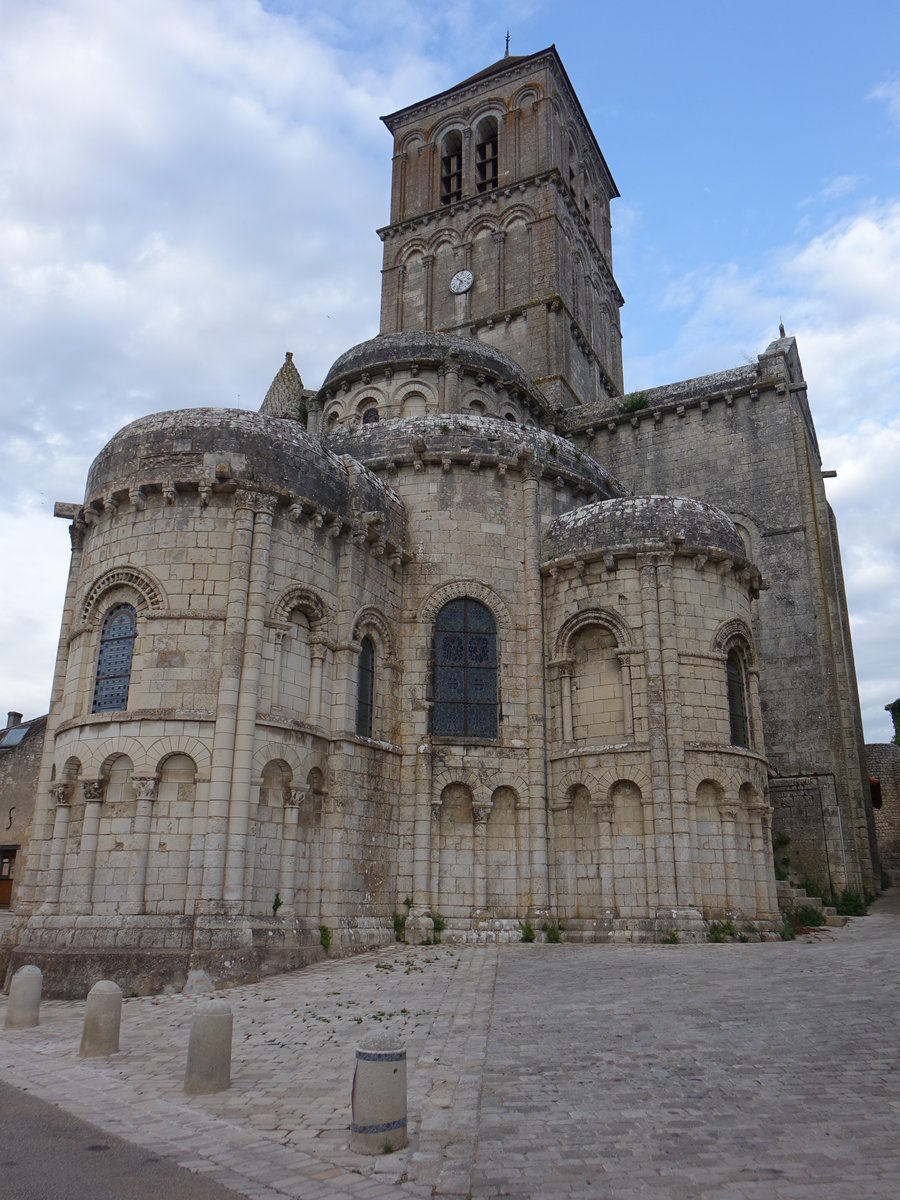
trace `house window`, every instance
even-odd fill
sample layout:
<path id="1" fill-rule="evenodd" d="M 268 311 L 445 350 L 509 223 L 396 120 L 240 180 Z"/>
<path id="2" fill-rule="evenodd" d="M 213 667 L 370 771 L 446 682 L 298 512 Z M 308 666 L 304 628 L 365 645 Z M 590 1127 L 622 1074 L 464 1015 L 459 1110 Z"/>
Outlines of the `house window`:
<path id="1" fill-rule="evenodd" d="M 129 690 L 134 644 L 136 633 L 136 612 L 133 606 L 125 603 L 112 608 L 104 620 L 101 633 L 92 709 L 94 713 L 112 710 L 121 711 L 126 709 Z"/>
<path id="2" fill-rule="evenodd" d="M 482 122 L 478 129 L 476 137 L 476 187 L 480 194 L 498 187 L 498 143 L 496 119 L 490 118 Z"/>
<path id="3" fill-rule="evenodd" d="M 367 636 L 362 639 L 358 662 L 356 732 L 359 737 L 372 738 L 373 699 L 374 693 L 374 669 L 375 651 L 373 641 Z"/>
<path id="4" fill-rule="evenodd" d="M 444 139 L 441 158 L 441 205 L 448 205 L 460 200 L 462 196 L 462 144 L 461 135 L 457 132 L 452 132 Z"/>
<path id="5" fill-rule="evenodd" d="M 746 676 L 744 664 L 737 651 L 731 650 L 727 655 L 726 672 L 731 744 L 749 748 L 749 725 L 747 711 Z"/>
<path id="6" fill-rule="evenodd" d="M 434 622 L 433 731 L 434 736 L 488 739 L 498 738 L 498 662 L 496 625 L 491 612 L 480 602 L 463 597 L 451 601 L 441 608 Z"/>

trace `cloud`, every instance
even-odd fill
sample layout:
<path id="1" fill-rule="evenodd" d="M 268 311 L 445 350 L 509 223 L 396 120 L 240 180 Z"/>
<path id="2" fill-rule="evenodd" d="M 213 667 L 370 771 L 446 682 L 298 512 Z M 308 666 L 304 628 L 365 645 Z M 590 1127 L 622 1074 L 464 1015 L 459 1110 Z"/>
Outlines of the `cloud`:
<path id="1" fill-rule="evenodd" d="M 900 80 L 893 80 L 881 84 L 872 89 L 868 95 L 868 99 L 876 100 L 884 103 L 887 107 L 890 116 L 894 122 L 900 125 Z"/>
<path id="2" fill-rule="evenodd" d="M 706 268 L 669 283 L 659 307 L 680 314 L 677 330 L 668 351 L 632 364 L 632 387 L 705 373 L 752 358 L 776 335 L 777 318 L 783 315 L 788 332 L 797 337 L 825 466 L 839 473 L 826 487 L 838 519 L 857 670 L 868 740 L 889 740 L 891 724 L 882 707 L 900 691 L 900 511 L 898 507 L 897 469 L 900 462 L 900 420 L 897 416 L 900 372 L 900 202 L 869 207 L 837 223 L 802 244 L 769 255 L 759 271 L 745 272 L 733 263 Z"/>

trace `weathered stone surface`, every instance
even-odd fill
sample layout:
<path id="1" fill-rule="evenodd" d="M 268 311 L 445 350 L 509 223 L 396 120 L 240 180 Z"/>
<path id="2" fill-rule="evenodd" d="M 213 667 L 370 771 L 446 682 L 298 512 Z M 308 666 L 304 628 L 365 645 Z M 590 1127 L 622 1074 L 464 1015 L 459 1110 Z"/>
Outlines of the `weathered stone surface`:
<path id="1" fill-rule="evenodd" d="M 42 973 L 37 965 L 29 964 L 21 967 L 15 972 L 9 985 L 9 996 L 5 1020 L 5 1029 L 22 1029 L 39 1025 L 39 1017 L 42 987 Z"/>
<path id="2" fill-rule="evenodd" d="M 112 980 L 101 980 L 92 987 L 87 997 L 79 1056 L 84 1057 L 106 1056 L 118 1052 L 119 1048 L 122 1002 L 122 991 Z"/>

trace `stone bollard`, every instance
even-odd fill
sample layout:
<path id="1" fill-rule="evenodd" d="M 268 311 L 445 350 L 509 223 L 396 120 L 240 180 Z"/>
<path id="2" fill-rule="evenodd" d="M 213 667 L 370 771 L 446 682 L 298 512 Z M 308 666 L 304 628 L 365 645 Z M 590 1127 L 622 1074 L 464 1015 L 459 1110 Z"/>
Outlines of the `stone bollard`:
<path id="1" fill-rule="evenodd" d="M 42 986 L 42 972 L 37 965 L 24 965 L 17 970 L 11 981 L 4 1028 L 13 1029 L 31 1028 L 38 1025 Z"/>
<path id="2" fill-rule="evenodd" d="M 92 1057 L 103 1056 L 118 1052 L 122 1004 L 122 991 L 113 981 L 101 980 L 90 989 L 87 997 L 82 1036 L 79 1052 L 79 1057 Z"/>
<path id="3" fill-rule="evenodd" d="M 230 1084 L 233 1020 L 233 1015 L 226 1001 L 213 999 L 199 1004 L 193 1018 L 190 1033 L 184 1089 L 187 1094 L 197 1095 L 214 1093 L 228 1088 Z"/>
<path id="4" fill-rule="evenodd" d="M 352 1118 L 350 1148 L 359 1153 L 373 1155 L 393 1152 L 408 1145 L 407 1124 L 407 1085 L 406 1050 L 388 1035 L 374 1035 L 357 1049 L 351 1099 Z"/>

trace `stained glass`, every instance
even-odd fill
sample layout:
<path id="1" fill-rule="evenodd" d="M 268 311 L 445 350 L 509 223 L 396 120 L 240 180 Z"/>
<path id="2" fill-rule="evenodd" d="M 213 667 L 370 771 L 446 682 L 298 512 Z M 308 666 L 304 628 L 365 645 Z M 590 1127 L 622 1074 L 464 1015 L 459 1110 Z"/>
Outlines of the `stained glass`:
<path id="1" fill-rule="evenodd" d="M 434 647 L 433 732 L 438 736 L 496 738 L 498 734 L 497 634 L 493 616 L 485 606 L 475 600 L 461 598 L 449 602 L 438 612 L 435 623 Z"/>
<path id="2" fill-rule="evenodd" d="M 131 605 L 119 605 L 108 613 L 102 625 L 92 708 L 93 712 L 125 710 L 127 706 L 134 645 L 136 634 L 136 611 Z"/>
<path id="3" fill-rule="evenodd" d="M 358 678 L 356 731 L 359 736 L 370 738 L 372 734 L 372 718 L 374 683 L 374 646 L 370 638 L 364 637 L 361 643 L 358 665 Z"/>

